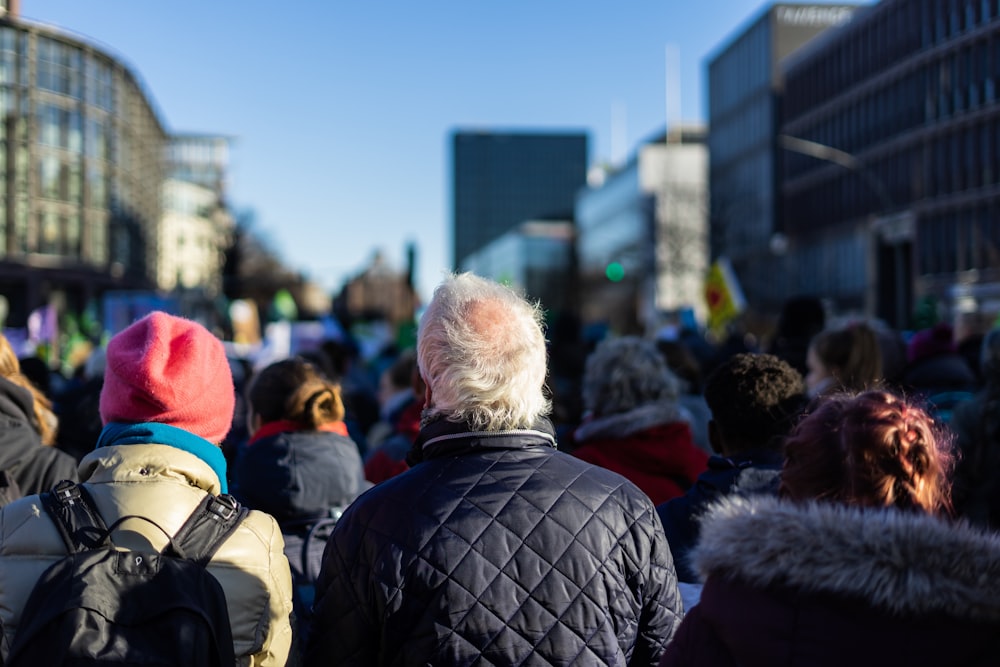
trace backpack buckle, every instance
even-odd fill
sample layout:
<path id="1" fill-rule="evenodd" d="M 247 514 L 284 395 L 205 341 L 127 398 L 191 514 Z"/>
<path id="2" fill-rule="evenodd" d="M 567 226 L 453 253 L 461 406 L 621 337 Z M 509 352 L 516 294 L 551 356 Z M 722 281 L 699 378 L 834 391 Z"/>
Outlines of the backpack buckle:
<path id="1" fill-rule="evenodd" d="M 62 480 L 53 488 L 52 492 L 57 499 L 62 503 L 67 504 L 71 504 L 80 499 L 81 493 L 77 484 L 69 480 Z"/>
<path id="2" fill-rule="evenodd" d="M 234 497 L 228 494 L 215 496 L 207 507 L 208 511 L 221 517 L 225 520 L 229 520 L 235 515 L 239 508 L 238 503 Z"/>

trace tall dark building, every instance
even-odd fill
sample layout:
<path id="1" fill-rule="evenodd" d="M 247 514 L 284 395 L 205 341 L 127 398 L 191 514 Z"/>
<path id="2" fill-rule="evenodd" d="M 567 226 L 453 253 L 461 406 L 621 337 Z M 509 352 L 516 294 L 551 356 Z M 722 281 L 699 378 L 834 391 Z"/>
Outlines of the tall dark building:
<path id="1" fill-rule="evenodd" d="M 457 131 L 452 136 L 453 267 L 461 270 L 463 259 L 525 221 L 543 219 L 572 220 L 576 194 L 586 183 L 588 137 L 583 133 L 499 132 Z"/>
<path id="2" fill-rule="evenodd" d="M 864 305 L 866 310 L 901 328 L 913 325 L 910 316 L 921 299 L 936 301 L 940 311 L 959 323 L 966 315 L 988 326 L 1000 311 L 1000 3 L 996 0 L 887 0 L 856 16 L 854 20 L 787 66 L 783 134 L 839 150 L 834 161 L 789 153 L 784 169 L 785 222 L 800 282 L 830 293 L 841 307 Z"/>
<path id="3" fill-rule="evenodd" d="M 727 255 L 751 307 L 755 312 L 776 313 L 784 297 L 785 281 L 780 279 L 778 272 L 781 267 L 775 252 L 783 250 L 780 236 L 783 232 L 778 201 L 778 175 L 782 152 L 777 143 L 783 85 L 780 63 L 798 49 L 832 27 L 841 25 L 850 19 L 857 6 L 779 3 L 769 7 L 753 18 L 708 60 L 708 84 L 710 219 L 710 251 L 712 259 Z"/>

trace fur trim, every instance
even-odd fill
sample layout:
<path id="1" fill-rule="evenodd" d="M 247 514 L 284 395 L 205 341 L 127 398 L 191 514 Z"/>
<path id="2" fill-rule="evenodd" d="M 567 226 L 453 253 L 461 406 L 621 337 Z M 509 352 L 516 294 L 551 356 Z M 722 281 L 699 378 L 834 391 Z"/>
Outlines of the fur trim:
<path id="1" fill-rule="evenodd" d="M 941 612 L 954 617 L 994 622 L 1000 620 L 1000 535 L 982 532 L 963 522 L 954 523 L 944 519 L 892 509 L 865 508 L 818 502 L 798 504 L 768 496 L 733 497 L 713 505 L 702 520 L 700 543 L 692 558 L 702 577 L 712 575 L 741 581 L 755 587 L 785 586 L 807 593 L 823 593 L 863 599 L 873 606 L 905 616 Z"/>
<path id="2" fill-rule="evenodd" d="M 680 421 L 690 423 L 675 404 L 659 402 L 647 404 L 623 413 L 608 415 L 583 423 L 576 431 L 574 435 L 575 439 L 580 442 L 596 438 L 612 437 L 617 438 L 626 437 L 652 427 Z"/>

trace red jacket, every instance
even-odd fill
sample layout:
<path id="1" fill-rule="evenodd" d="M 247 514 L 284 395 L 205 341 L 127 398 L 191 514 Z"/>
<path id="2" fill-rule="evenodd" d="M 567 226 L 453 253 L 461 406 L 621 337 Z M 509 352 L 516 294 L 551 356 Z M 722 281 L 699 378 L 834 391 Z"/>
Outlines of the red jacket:
<path id="1" fill-rule="evenodd" d="M 589 438 L 573 451 L 574 455 L 586 461 L 621 474 L 639 487 L 657 505 L 684 494 L 707 467 L 708 455 L 694 444 L 690 427 L 686 422 L 673 422 L 650 427 L 623 437 L 599 436 Z"/>

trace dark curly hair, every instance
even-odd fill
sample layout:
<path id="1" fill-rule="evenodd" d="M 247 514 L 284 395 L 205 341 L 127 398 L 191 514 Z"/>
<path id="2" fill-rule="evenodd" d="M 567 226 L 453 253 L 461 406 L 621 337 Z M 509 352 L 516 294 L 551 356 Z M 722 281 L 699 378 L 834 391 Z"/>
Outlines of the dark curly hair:
<path id="1" fill-rule="evenodd" d="M 706 380 L 704 396 L 716 425 L 730 447 L 737 450 L 764 449 L 780 450 L 783 439 L 791 429 L 808 402 L 802 375 L 786 362 L 771 354 L 741 353 L 735 355 L 714 370 Z"/>
<path id="2" fill-rule="evenodd" d="M 786 459 L 782 473 L 781 494 L 796 500 L 820 499 L 871 507 L 893 507 L 934 513 L 951 511 L 950 478 L 953 462 L 950 433 L 918 403 L 886 391 L 876 390 L 853 394 L 835 394 L 819 400 L 811 413 L 804 417 L 786 441 L 785 449 Z"/>

